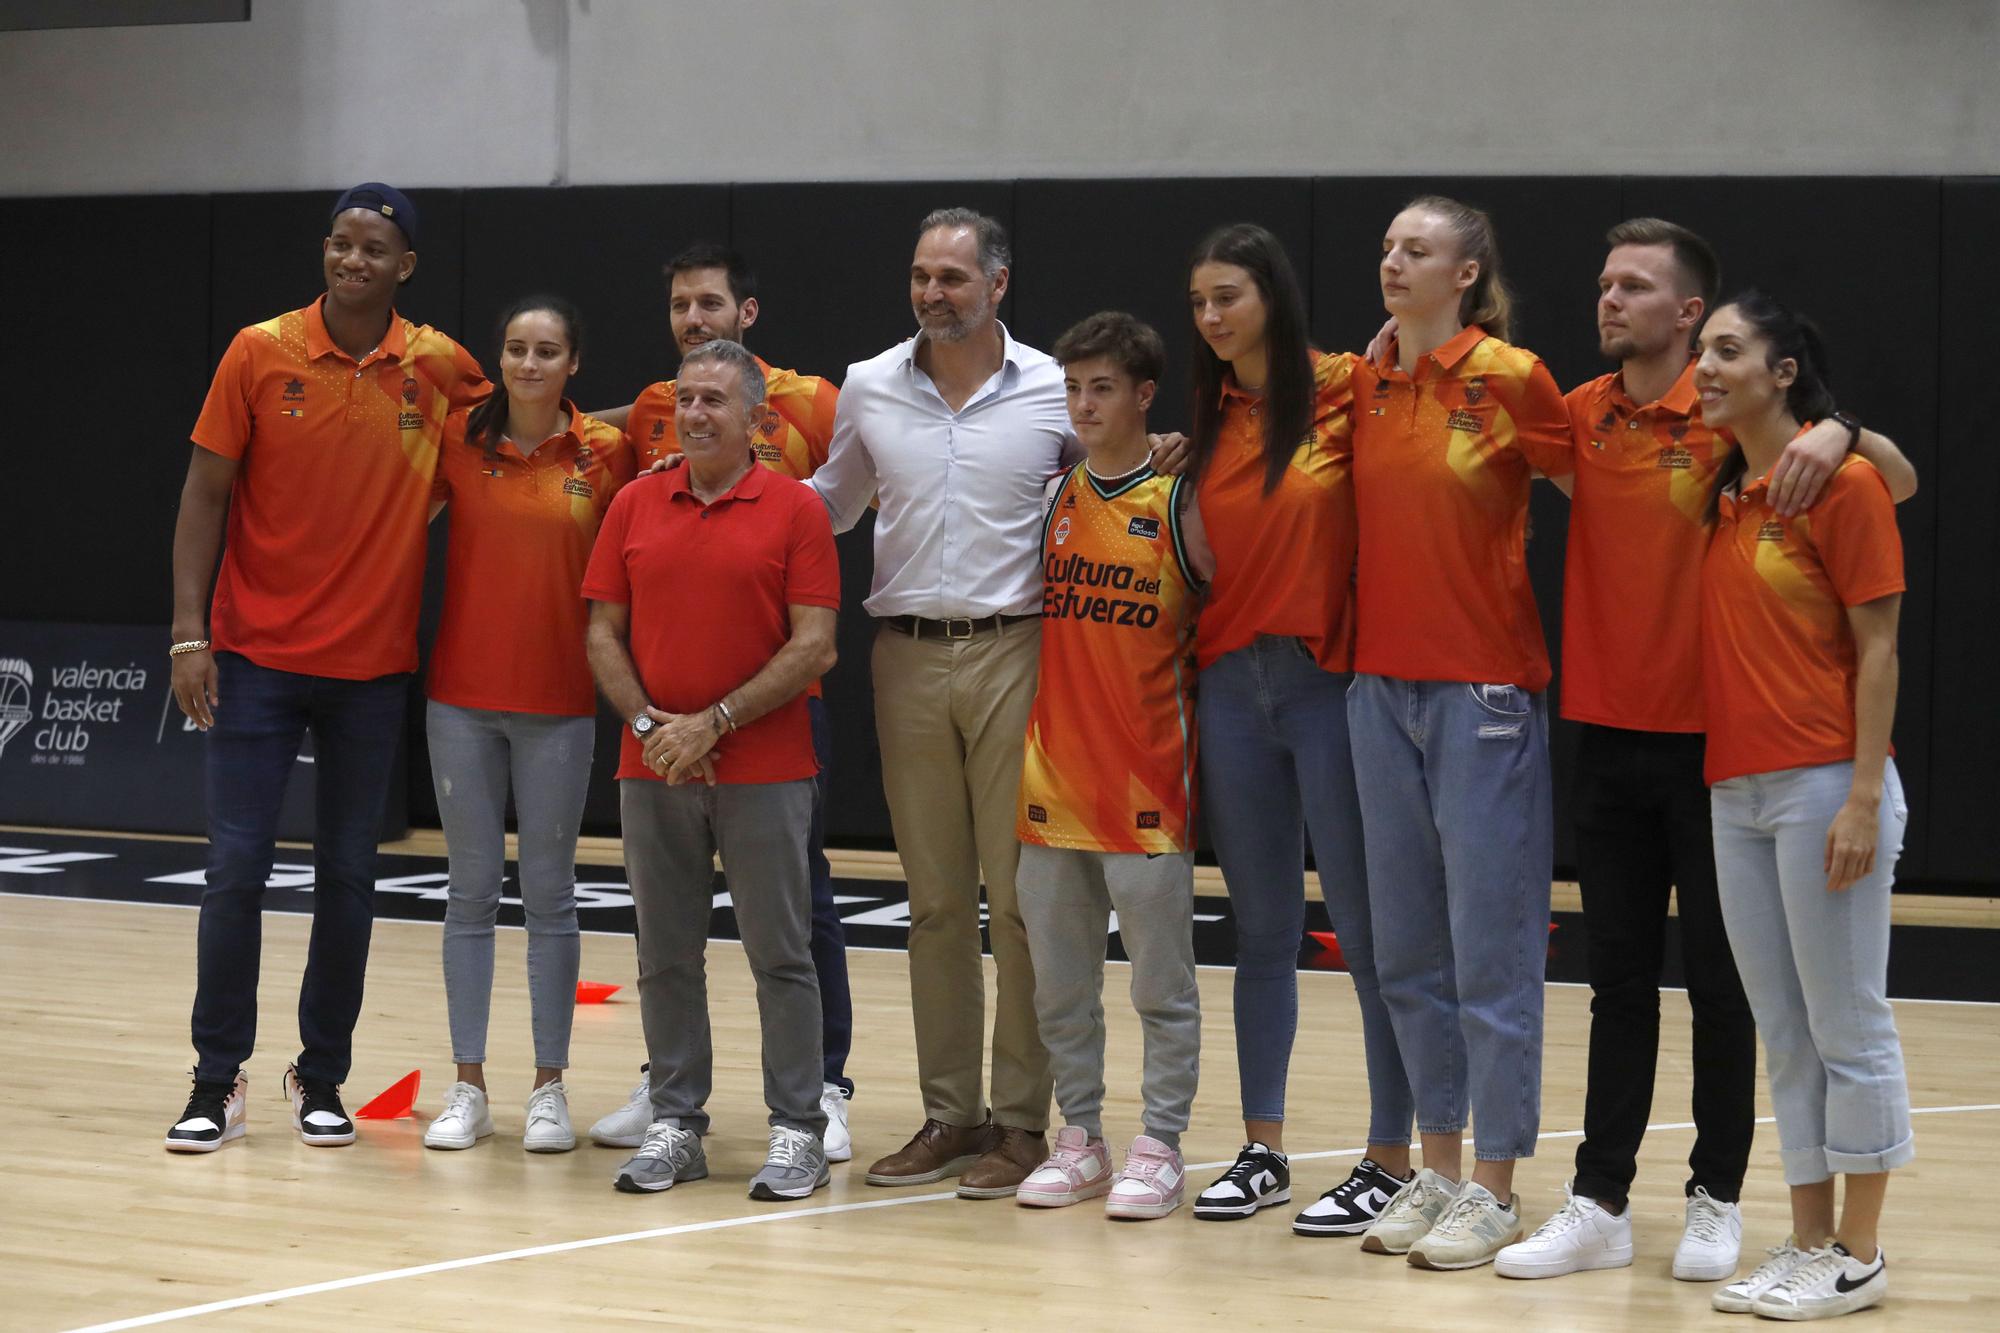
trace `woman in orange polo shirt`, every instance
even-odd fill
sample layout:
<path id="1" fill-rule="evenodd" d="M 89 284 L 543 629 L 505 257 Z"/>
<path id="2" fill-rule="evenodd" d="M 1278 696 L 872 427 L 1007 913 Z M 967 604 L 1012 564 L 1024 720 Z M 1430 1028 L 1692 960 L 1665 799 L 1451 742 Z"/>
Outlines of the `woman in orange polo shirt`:
<path id="1" fill-rule="evenodd" d="M 525 1117 L 524 1146 L 531 1151 L 565 1151 L 575 1146 L 563 1086 L 579 963 L 573 860 L 593 752 L 596 697 L 584 647 L 587 612 L 580 585 L 596 532 L 613 495 L 634 474 L 633 452 L 620 430 L 580 413 L 563 395 L 580 356 L 579 319 L 568 302 L 545 296 L 518 301 L 501 320 L 500 383 L 484 403 L 449 418 L 439 454 L 434 500 L 450 507 L 443 613 L 429 672 L 427 730 L 433 779 L 451 862 L 443 951 L 450 1031 L 459 1074 L 424 1141 L 431 1148 L 468 1148 L 493 1131 L 483 1072 L 494 955 L 494 927 L 505 870 L 504 821 L 511 784 L 519 831 L 519 892 L 528 935 L 527 965 L 537 1070 Z"/>
<path id="2" fill-rule="evenodd" d="M 1280 242 L 1263 227 L 1237 223 L 1209 234 L 1190 258 L 1189 295 L 1201 345 L 1194 350 L 1191 470 L 1216 569 L 1197 629 L 1199 757 L 1202 794 L 1236 918 L 1235 1024 L 1246 1143 L 1230 1170 L 1197 1197 L 1195 1216 L 1207 1220 L 1239 1218 L 1290 1199 L 1290 1176 L 1282 1140 L 1286 1082 L 1298 1013 L 1297 968 L 1304 923 L 1303 848 L 1309 830 L 1326 906 L 1360 1002 L 1370 1114 L 1368 1159 L 1294 1220 L 1301 1235 L 1349 1235 L 1365 1227 L 1408 1172 L 1412 1103 L 1395 1037 L 1376 985 L 1366 873 L 1344 698 L 1351 668 L 1350 585 L 1355 543 L 1348 451 L 1351 356 L 1321 354 L 1309 345 L 1300 286 Z"/>
<path id="3" fill-rule="evenodd" d="M 1766 1264 L 1714 1296 L 1717 1309 L 1795 1319 L 1843 1314 L 1878 1303 L 1886 1291 L 1886 1267 L 1876 1237 L 1889 1172 L 1914 1157 L 1903 1055 L 1886 994 L 1891 885 L 1908 813 L 1889 743 L 1897 690 L 1897 627 L 1904 576 L 1893 502 L 1880 473 L 1859 455 L 1848 455 L 1811 508 L 1781 519 L 1769 498 L 1770 467 L 1806 424 L 1833 415 L 1821 341 L 1810 323 L 1753 290 L 1717 308 L 1700 333 L 1696 377 L 1704 421 L 1733 435 L 1739 448 L 1718 471 L 1712 538 L 1702 567 L 1702 650 L 1714 838 L 1722 914 L 1763 1043 L 1794 1227 Z M 1834 1175 L 1846 1176 L 1845 1204 L 1836 1220 Z"/>
<path id="4" fill-rule="evenodd" d="M 1524 540 L 1532 475 L 1569 473 L 1571 445 L 1563 396 L 1537 357 L 1506 342 L 1510 311 L 1493 227 L 1484 212 L 1435 195 L 1415 200 L 1388 225 L 1378 275 L 1397 333 L 1379 360 L 1355 368 L 1353 473 L 1358 522 L 1355 677 L 1347 702 L 1362 808 L 1380 982 L 1411 1077 L 1425 1165 L 1366 1232 L 1365 1251 L 1406 1255 L 1416 1268 L 1465 1268 L 1484 1264 L 1522 1232 L 1512 1181 L 1515 1160 L 1534 1153 L 1539 1125 L 1543 990 L 1553 839 L 1545 697 L 1551 671 L 1526 565 Z M 1468 1176 L 1460 1170 L 1469 1109 L 1477 1161 Z"/>

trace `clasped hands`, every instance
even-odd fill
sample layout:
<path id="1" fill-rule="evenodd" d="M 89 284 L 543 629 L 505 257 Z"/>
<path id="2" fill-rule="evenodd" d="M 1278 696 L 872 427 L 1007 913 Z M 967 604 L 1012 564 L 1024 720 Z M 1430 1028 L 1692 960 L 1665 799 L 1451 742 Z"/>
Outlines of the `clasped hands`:
<path id="1" fill-rule="evenodd" d="M 710 710 L 686 714 L 676 714 L 649 707 L 646 711 L 658 724 L 642 742 L 642 760 L 648 769 L 663 776 L 671 786 L 698 779 L 712 786 L 717 782 L 713 749 L 720 737 L 711 718 Z"/>

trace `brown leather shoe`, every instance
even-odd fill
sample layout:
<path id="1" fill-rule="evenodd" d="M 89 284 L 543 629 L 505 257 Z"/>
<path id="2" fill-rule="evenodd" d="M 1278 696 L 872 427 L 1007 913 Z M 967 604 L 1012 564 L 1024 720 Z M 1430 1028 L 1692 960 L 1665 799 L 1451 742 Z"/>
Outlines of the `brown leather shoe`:
<path id="1" fill-rule="evenodd" d="M 997 1126 L 998 1141 L 974 1163 L 963 1170 L 957 1191 L 959 1198 L 988 1199 L 1013 1197 L 1022 1181 L 1048 1158 L 1046 1134 L 1008 1126 Z"/>
<path id="2" fill-rule="evenodd" d="M 955 1126 L 935 1119 L 928 1120 L 901 1150 L 874 1163 L 863 1178 L 868 1185 L 890 1187 L 922 1185 L 958 1175 L 998 1142 L 998 1131 L 990 1122 L 968 1127 Z"/>

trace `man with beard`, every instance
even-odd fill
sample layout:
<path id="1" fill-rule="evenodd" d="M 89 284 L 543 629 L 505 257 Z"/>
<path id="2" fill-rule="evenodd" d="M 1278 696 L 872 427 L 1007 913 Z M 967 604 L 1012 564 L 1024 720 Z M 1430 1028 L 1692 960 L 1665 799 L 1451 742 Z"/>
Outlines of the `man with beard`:
<path id="1" fill-rule="evenodd" d="M 853 1156 L 846 1109 L 855 1087 L 844 1071 L 851 1045 L 852 1011 L 843 933 L 825 852 L 825 795 L 831 743 L 830 722 L 820 683 L 814 680 L 807 693 L 817 769 L 807 850 L 812 894 L 812 953 L 820 990 L 824 1063 L 821 1108 L 827 1116 L 825 1151 L 829 1162 L 845 1162 Z M 682 357 L 717 339 L 739 343 L 760 312 L 754 272 L 740 252 L 710 243 L 696 243 L 667 262 L 670 329 Z M 763 466 L 802 482 L 828 458 L 839 392 L 829 380 L 773 367 L 757 358 L 765 377 L 765 398 L 751 429 L 751 448 Z M 601 414 L 622 426 L 636 449 L 641 470 L 681 453 L 675 430 L 676 382 L 671 379 L 649 385 L 628 408 Z M 600 1119 L 591 1129 L 592 1140 L 605 1146 L 638 1147 L 651 1119 L 649 1084 L 642 1079 L 626 1105 Z"/>
<path id="2" fill-rule="evenodd" d="M 909 279 L 919 334 L 848 370 L 828 460 L 813 478 L 840 532 L 852 527 L 879 491 L 869 612 L 879 623 L 871 662 L 885 793 L 911 896 L 910 969 L 924 1124 L 903 1149 L 873 1164 L 865 1179 L 874 1186 L 916 1186 L 956 1175 L 961 1198 L 1007 1198 L 1044 1159 L 1052 1082 L 1037 1031 L 1033 972 L 1016 895 L 1015 811 L 1027 718 L 1035 694 L 1040 641 L 1042 497 L 1047 480 L 1082 457 L 1066 413 L 1062 371 L 1047 354 L 1016 342 L 996 316 L 1010 279 L 1008 238 L 1000 222 L 967 208 L 930 213 L 921 223 Z M 984 986 L 979 922 L 982 876 L 997 969 L 990 1113 L 982 1089 Z"/>

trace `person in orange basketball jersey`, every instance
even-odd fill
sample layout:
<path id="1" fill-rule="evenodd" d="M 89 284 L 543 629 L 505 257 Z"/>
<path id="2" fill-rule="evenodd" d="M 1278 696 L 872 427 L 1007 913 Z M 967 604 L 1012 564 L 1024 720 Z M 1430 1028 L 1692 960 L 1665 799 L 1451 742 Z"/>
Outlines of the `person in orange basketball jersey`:
<path id="1" fill-rule="evenodd" d="M 1185 1198 L 1185 1165 L 1179 1150 L 1199 1075 L 1200 1007 L 1192 945 L 1195 744 L 1190 643 L 1197 600 L 1211 566 L 1189 480 L 1151 469 L 1145 416 L 1164 368 L 1164 348 L 1156 331 L 1124 313 L 1102 311 L 1065 332 L 1052 353 L 1064 370 L 1067 411 L 1087 458 L 1050 483 L 1044 530 L 1043 642 L 1026 742 L 1017 832 L 1022 844 L 1017 886 L 1036 977 L 1036 1009 L 1063 1120 L 1050 1156 L 1019 1185 L 1017 1201 L 1026 1206 L 1063 1206 L 1107 1194 L 1106 1214 L 1131 1220 L 1166 1216 Z M 1143 1126 L 1114 1179 L 1102 1125 L 1105 1032 L 1101 1000 L 1106 929 L 1112 912 L 1132 969 L 1130 995 L 1144 1029 Z"/>
<path id="2" fill-rule="evenodd" d="M 1704 420 L 1737 440 L 1716 478 L 1713 532 L 1702 567 L 1702 656 L 1717 875 L 1725 923 L 1764 1046 L 1785 1178 L 1791 1189 L 1793 1232 L 1752 1275 L 1715 1293 L 1715 1308 L 1785 1319 L 1837 1316 L 1878 1303 L 1886 1292 L 1886 1264 L 1876 1235 L 1889 1173 L 1914 1157 L 1905 1064 L 1886 992 L 1892 878 L 1908 814 L 1889 743 L 1897 690 L 1897 628 L 1905 575 L 1893 502 L 1879 470 L 1859 455 L 1846 458 L 1811 507 L 1786 518 L 1771 499 L 1770 470 L 1806 422 L 1833 415 L 1823 344 L 1813 326 L 1763 293 L 1750 291 L 1722 305 L 1701 329 L 1696 376 Z M 1846 1177 L 1844 1205 L 1836 1218 L 1834 1176 Z"/>
<path id="3" fill-rule="evenodd" d="M 209 1151 L 244 1133 L 244 1064 L 254 1050 L 263 893 L 274 857 L 279 808 L 307 731 L 314 737 L 315 821 L 313 927 L 298 1011 L 303 1050 L 285 1076 L 295 1126 L 307 1144 L 335 1147 L 355 1138 L 337 1089 L 348 1073 L 371 933 L 376 840 L 417 654 L 416 633 L 426 549 L 426 515 L 445 417 L 486 391 L 477 362 L 448 336 L 396 314 L 396 292 L 416 269 L 417 209 L 399 190 L 369 182 L 339 196 L 322 247 L 326 293 L 314 303 L 237 332 L 220 362 L 198 422 L 174 538 L 172 680 L 178 706 L 207 736 L 206 794 L 210 846 L 198 935 L 198 979 L 191 1026 L 197 1060 L 188 1107 L 165 1138 L 169 1151 Z"/>
<path id="4" fill-rule="evenodd" d="M 613 494 L 635 474 L 632 451 L 621 431 L 579 412 L 563 395 L 581 352 L 580 316 L 560 297 L 538 296 L 516 302 L 500 319 L 500 384 L 483 404 L 448 419 L 434 493 L 450 517 L 442 617 L 431 659 L 427 729 L 432 776 L 451 863 L 443 943 L 444 977 L 457 1078 L 423 1140 L 429 1148 L 466 1149 L 494 1131 L 483 1068 L 494 957 L 494 927 L 505 872 L 505 818 L 510 788 L 519 818 L 519 890 L 528 937 L 527 968 L 537 1068 L 522 1139 L 528 1151 L 566 1151 L 575 1145 L 563 1086 L 580 956 L 574 885 L 575 849 L 594 749 L 595 693 L 584 644 L 588 615 L 580 589 L 591 546 Z"/>
<path id="5" fill-rule="evenodd" d="M 831 760 L 832 728 L 820 681 L 811 683 L 807 699 L 818 772 L 808 847 L 812 900 L 812 951 L 821 994 L 823 1061 L 822 1108 L 829 1118 L 825 1142 L 829 1162 L 852 1159 L 847 1107 L 856 1087 L 845 1070 L 852 1043 L 852 1005 L 843 931 L 825 850 L 825 800 Z M 761 313 L 755 272 L 742 253 L 704 241 L 687 247 L 667 262 L 670 330 L 680 355 L 717 339 L 740 342 Z M 765 401 L 752 435 L 752 448 L 762 466 L 801 482 L 811 477 L 828 457 L 839 394 L 827 378 L 774 367 L 757 358 L 765 377 Z M 676 384 L 671 378 L 647 386 L 630 406 L 601 414 L 626 428 L 642 469 L 681 457 L 675 430 Z M 592 1140 L 602 1145 L 637 1147 L 651 1119 L 650 1086 L 642 1079 L 625 1106 L 604 1115 L 590 1129 Z"/>
<path id="6" fill-rule="evenodd" d="M 1410 1074 L 1424 1164 L 1365 1234 L 1365 1251 L 1407 1255 L 1413 1267 L 1457 1269 L 1484 1264 L 1521 1233 L 1513 1163 L 1534 1152 L 1539 1124 L 1543 984 L 1554 843 L 1544 693 L 1551 671 L 1526 567 L 1524 541 L 1531 476 L 1569 473 L 1571 447 L 1562 395 L 1537 357 L 1506 342 L 1510 310 L 1492 224 L 1485 214 L 1456 201 L 1427 195 L 1395 215 L 1383 239 L 1379 281 L 1398 333 L 1379 361 L 1358 365 L 1354 378 L 1354 485 L 1359 527 L 1355 681 L 1347 696 L 1382 988 Z M 1468 1177 L 1461 1172 L 1461 1136 L 1471 1110 L 1477 1163 Z"/>
<path id="7" fill-rule="evenodd" d="M 1290 1173 L 1282 1139 L 1287 1077 L 1298 1013 L 1297 969 L 1304 924 L 1304 848 L 1308 832 L 1326 906 L 1357 991 L 1370 1110 L 1366 1157 L 1345 1180 L 1297 1216 L 1294 1230 L 1307 1235 L 1349 1235 L 1367 1226 L 1408 1174 L 1412 1104 L 1401 1055 L 1376 982 L 1366 870 L 1344 698 L 1351 662 L 1350 588 L 1355 536 L 1348 448 L 1351 356 L 1320 354 L 1309 345 L 1299 284 L 1281 244 L 1262 226 L 1238 224 L 1217 229 L 1198 245 L 1189 264 L 1189 299 L 1202 345 L 1194 350 L 1192 476 L 1216 567 L 1197 639 L 1203 782 L 1212 833 L 1236 918 L 1235 1019 L 1245 1142 L 1231 1168 L 1197 1197 L 1193 1214 L 1204 1221 L 1242 1218 L 1290 1199 Z"/>

